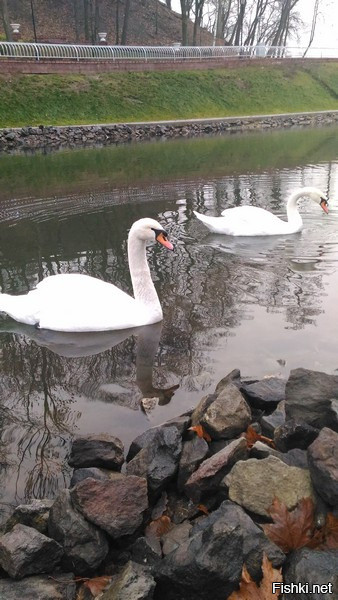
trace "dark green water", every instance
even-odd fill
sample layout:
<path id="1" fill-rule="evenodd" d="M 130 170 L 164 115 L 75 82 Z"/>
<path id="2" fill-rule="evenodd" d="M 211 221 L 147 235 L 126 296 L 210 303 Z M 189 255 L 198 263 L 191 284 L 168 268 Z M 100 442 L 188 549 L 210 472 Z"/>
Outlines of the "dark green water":
<path id="1" fill-rule="evenodd" d="M 106 431 L 121 438 L 126 445 L 143 430 L 189 409 L 235 366 L 246 376 L 288 375 L 290 369 L 301 366 L 333 373 L 338 367 L 336 344 L 338 337 L 337 289 L 338 285 L 338 128 L 280 131 L 194 139 L 27 155 L 0 155 L 0 284 L 3 291 L 14 294 L 28 292 L 42 277 L 65 272 L 84 272 L 114 283 L 132 293 L 126 254 L 127 232 L 134 220 L 146 216 L 157 218 L 168 229 L 177 249 L 173 254 L 160 247 L 149 248 L 148 259 L 165 314 L 162 326 L 141 330 L 138 341 L 135 332 L 125 332 L 124 338 L 111 333 L 69 338 L 35 330 L 0 317 L 0 510 L 31 497 L 52 496 L 68 482 L 69 470 L 64 461 L 71 437 L 79 433 Z M 223 208 L 252 203 L 284 216 L 286 199 L 291 189 L 305 185 L 319 186 L 330 198 L 330 215 L 326 215 L 311 201 L 300 202 L 305 227 L 301 233 L 283 237 L 234 239 L 209 234 L 191 212 L 196 209 L 218 216 Z M 148 414 L 141 410 L 141 398 L 159 397 Z M 173 396 L 171 386 L 180 385 Z"/>

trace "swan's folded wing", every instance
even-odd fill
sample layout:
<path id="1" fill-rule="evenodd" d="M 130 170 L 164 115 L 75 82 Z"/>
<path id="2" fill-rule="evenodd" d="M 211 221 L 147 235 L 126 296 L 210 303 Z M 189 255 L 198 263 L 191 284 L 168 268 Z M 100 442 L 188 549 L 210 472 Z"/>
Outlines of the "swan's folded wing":
<path id="1" fill-rule="evenodd" d="M 137 325 L 137 317 L 139 312 L 138 303 L 130 296 L 112 284 L 85 275 L 75 274 L 67 274 L 47 278 L 38 284 L 37 289 L 41 295 L 40 327 L 57 331 L 102 331 L 114 329 L 125 329 Z"/>

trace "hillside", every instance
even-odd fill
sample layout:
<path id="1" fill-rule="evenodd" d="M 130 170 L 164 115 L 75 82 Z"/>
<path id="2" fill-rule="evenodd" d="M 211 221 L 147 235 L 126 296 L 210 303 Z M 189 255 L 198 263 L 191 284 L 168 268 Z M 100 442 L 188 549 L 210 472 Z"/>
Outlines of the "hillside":
<path id="1" fill-rule="evenodd" d="M 127 45 L 170 45 L 181 40 L 181 18 L 179 14 L 170 10 L 158 0 L 131 0 L 128 26 Z M 34 9 L 37 37 L 38 42 L 73 43 L 85 43 L 83 2 L 72 0 L 34 0 Z M 10 22 L 21 23 L 20 33 L 22 41 L 34 41 L 30 2 L 26 0 L 8 0 Z M 99 8 L 98 30 L 108 32 L 107 42 L 114 45 L 116 41 L 116 0 L 100 0 L 98 4 Z M 208 31 L 201 29 L 198 36 L 198 45 L 212 45 L 212 35 Z M 119 37 L 121 37 L 125 5 L 125 0 L 119 0 Z M 0 19 L 0 39 L 4 39 L 4 30 L 2 21 Z M 191 42 L 193 24 L 190 22 L 189 37 Z M 78 7 L 77 28 L 75 20 L 75 6 Z"/>
<path id="2" fill-rule="evenodd" d="M 0 127 L 48 124 L 74 124 L 103 123 L 212 117 L 289 112 L 299 112 L 338 109 L 338 62 L 296 64 L 287 62 L 278 64 L 257 65 L 253 63 L 236 68 L 194 71 L 142 72 L 120 72 L 91 75 L 36 75 L 0 76 Z"/>

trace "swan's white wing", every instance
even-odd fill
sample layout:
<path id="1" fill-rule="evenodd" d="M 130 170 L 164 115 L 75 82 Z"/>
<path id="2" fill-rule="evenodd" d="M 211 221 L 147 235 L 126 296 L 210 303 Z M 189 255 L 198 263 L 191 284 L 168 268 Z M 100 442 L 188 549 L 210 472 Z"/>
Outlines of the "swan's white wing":
<path id="1" fill-rule="evenodd" d="M 46 278 L 38 284 L 37 291 L 41 296 L 41 308 L 39 316 L 39 327 L 59 331 L 101 331 L 113 329 L 124 329 L 144 323 L 143 307 L 127 294 L 115 286 L 98 279 L 79 274 L 65 274 Z"/>
<path id="2" fill-rule="evenodd" d="M 237 236 L 275 235 L 285 233 L 289 233 L 289 226 L 288 222 L 283 221 L 268 211 L 258 207 L 244 206 L 224 210 L 221 217 L 210 217 L 196 213 L 196 215 L 209 229 L 215 233 L 220 233 Z"/>
<path id="3" fill-rule="evenodd" d="M 12 296 L 5 294 L 0 294 L 0 309 L 16 320 L 20 322 L 32 325 L 37 324 L 42 328 L 58 331 L 70 331 L 74 332 L 93 331 L 102 331 L 116 329 L 126 329 L 148 323 L 144 307 L 133 298 L 112 284 L 82 274 L 63 274 L 49 277 L 40 282 L 35 290 L 21 296 Z"/>

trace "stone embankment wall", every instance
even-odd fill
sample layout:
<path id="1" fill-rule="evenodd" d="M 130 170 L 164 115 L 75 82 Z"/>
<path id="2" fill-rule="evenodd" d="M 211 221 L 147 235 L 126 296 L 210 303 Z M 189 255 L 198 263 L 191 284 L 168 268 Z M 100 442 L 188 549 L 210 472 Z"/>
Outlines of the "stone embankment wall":
<path id="1" fill-rule="evenodd" d="M 89 145 L 106 145 L 146 139 L 185 137 L 219 133 L 287 127 L 298 127 L 330 124 L 338 121 L 338 110 L 307 113 L 293 113 L 281 115 L 272 115 L 207 119 L 137 123 L 111 124 L 68 126 L 47 126 L 12 128 L 0 129 L 0 151 L 9 152 L 20 149 L 25 150 L 43 148 L 76 147 Z"/>

